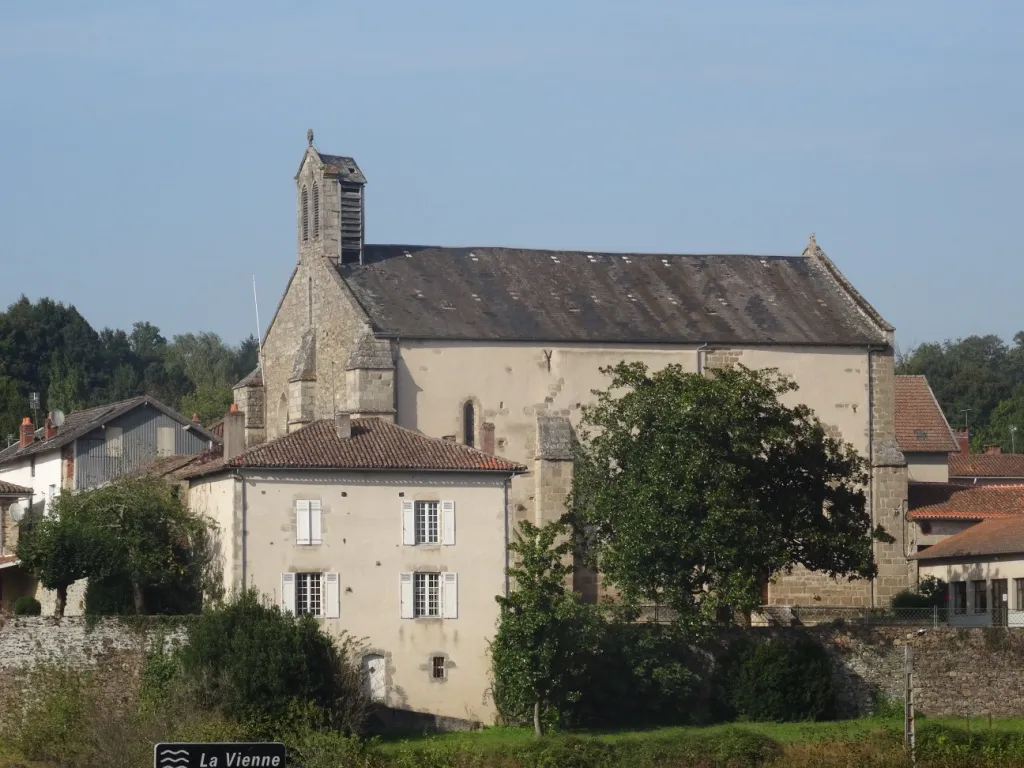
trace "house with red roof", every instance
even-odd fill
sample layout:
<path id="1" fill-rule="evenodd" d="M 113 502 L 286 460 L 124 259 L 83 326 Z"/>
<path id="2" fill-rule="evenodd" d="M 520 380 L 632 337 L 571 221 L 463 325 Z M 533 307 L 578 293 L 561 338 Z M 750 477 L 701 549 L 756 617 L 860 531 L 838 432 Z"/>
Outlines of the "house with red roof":
<path id="1" fill-rule="evenodd" d="M 934 577 L 948 583 L 948 622 L 956 626 L 1024 626 L 1024 514 L 1007 514 L 987 518 L 913 556 L 918 564 L 920 577 Z M 1016 493 L 1024 496 L 1024 487 L 1019 487 Z"/>
<path id="2" fill-rule="evenodd" d="M 509 491 L 512 478 L 527 471 L 525 466 L 454 441 L 431 438 L 379 418 L 353 418 L 347 413 L 305 424 L 290 433 L 246 449 L 245 415 L 234 405 L 224 421 L 224 453 L 203 458 L 171 473 L 188 482 L 191 508 L 217 521 L 224 590 L 255 587 L 291 613 L 315 616 L 328 632 L 365 640 L 358 656 L 371 696 L 382 705 L 435 717 L 492 722 L 495 708 L 489 696 L 488 644 L 500 615 L 495 596 L 509 593 L 505 572 L 512 514 Z"/>

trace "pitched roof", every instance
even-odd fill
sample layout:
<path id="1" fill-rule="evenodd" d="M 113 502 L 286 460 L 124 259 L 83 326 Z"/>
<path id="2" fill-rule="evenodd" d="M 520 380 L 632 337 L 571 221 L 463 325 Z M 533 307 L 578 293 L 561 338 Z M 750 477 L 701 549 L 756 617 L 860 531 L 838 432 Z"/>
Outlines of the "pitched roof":
<path id="1" fill-rule="evenodd" d="M 331 155 L 317 152 L 317 154 L 329 172 L 335 171 L 342 180 L 362 184 L 366 182 L 365 177 L 353 157 Z"/>
<path id="2" fill-rule="evenodd" d="M 1001 517 L 1024 516 L 1024 485 L 961 485 L 949 483 L 909 483 L 908 488 L 909 518 L 914 519 L 950 519 L 977 520 Z"/>
<path id="3" fill-rule="evenodd" d="M 251 372 L 233 386 L 233 388 L 237 388 L 251 386 L 263 386 L 263 380 L 261 368 L 258 364 Z"/>
<path id="4" fill-rule="evenodd" d="M 897 442 L 904 452 L 932 452 L 949 453 L 958 450 L 956 439 L 925 377 L 917 375 L 901 375 L 895 377 L 895 425 Z"/>
<path id="5" fill-rule="evenodd" d="M 0 496 L 20 496 L 32 494 L 32 489 L 21 486 L 0 480 Z"/>
<path id="6" fill-rule="evenodd" d="M 295 432 L 249 449 L 229 460 L 218 460 L 196 468 L 185 476 L 193 478 L 232 468 L 369 470 L 481 471 L 519 473 L 526 471 L 524 466 L 457 443 L 428 437 L 379 419 L 352 419 L 350 438 L 338 438 L 334 420 L 315 421 Z"/>
<path id="7" fill-rule="evenodd" d="M 377 336 L 390 337 L 495 341 L 572 341 L 622 343 L 755 343 L 837 345 L 881 344 L 887 341 L 876 314 L 824 256 L 796 256 L 619 254 L 503 248 L 452 248 L 392 245 L 366 245 L 363 263 L 339 266 L 343 279 L 368 315 Z"/>
<path id="8" fill-rule="evenodd" d="M 64 424 L 58 429 L 56 436 L 49 440 L 37 439 L 23 448 L 17 443 L 0 452 L 0 465 L 33 455 L 61 448 L 105 423 L 121 416 L 135 408 L 145 405 L 151 406 L 184 425 L 189 425 L 208 440 L 219 440 L 214 434 L 181 414 L 149 396 L 139 396 L 118 402 L 74 411 L 66 416 Z"/>
<path id="9" fill-rule="evenodd" d="M 1024 478 L 1024 454 L 966 454 L 955 453 L 948 456 L 948 468 L 950 477 L 989 477 Z"/>
<path id="10" fill-rule="evenodd" d="M 986 556 L 1015 553 L 1024 553 L 1024 516 L 985 520 L 932 546 L 911 556 L 911 559 L 924 560 Z"/>

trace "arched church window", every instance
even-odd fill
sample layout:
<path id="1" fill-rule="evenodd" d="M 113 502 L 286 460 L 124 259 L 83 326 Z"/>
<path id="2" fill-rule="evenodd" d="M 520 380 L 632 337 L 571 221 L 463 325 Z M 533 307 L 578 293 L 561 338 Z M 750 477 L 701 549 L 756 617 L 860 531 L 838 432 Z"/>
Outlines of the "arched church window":
<path id="1" fill-rule="evenodd" d="M 313 238 L 316 239 L 320 237 L 320 208 L 319 189 L 318 184 L 314 183 L 312 190 L 313 216 Z"/>
<path id="2" fill-rule="evenodd" d="M 475 446 L 475 408 L 474 403 L 470 400 L 464 404 L 463 420 L 464 444 L 471 446 Z"/>
<path id="3" fill-rule="evenodd" d="M 301 233 L 303 241 L 308 241 L 309 237 L 309 221 L 308 198 L 308 193 L 307 189 L 304 185 L 301 190 L 300 200 L 301 204 Z"/>

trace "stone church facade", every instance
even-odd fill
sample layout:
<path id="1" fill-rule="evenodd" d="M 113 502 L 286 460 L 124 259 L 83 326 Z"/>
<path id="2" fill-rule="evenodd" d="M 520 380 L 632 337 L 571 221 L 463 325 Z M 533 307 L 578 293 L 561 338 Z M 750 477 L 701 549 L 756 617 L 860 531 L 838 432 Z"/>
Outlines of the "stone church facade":
<path id="1" fill-rule="evenodd" d="M 340 411 L 392 420 L 403 427 L 465 443 L 527 465 L 532 471 L 513 480 L 509 508 L 514 519 L 549 520 L 561 514 L 572 480 L 571 439 L 583 404 L 608 383 L 598 369 L 624 360 L 645 362 L 652 370 L 673 363 L 695 372 L 738 363 L 755 368 L 774 367 L 794 378 L 800 388 L 791 398 L 811 406 L 833 434 L 851 443 L 871 464 L 868 499 L 874 519 L 896 538 L 895 544 L 876 544 L 877 579 L 851 582 L 800 571 L 776 577 L 767 590 L 767 601 L 775 604 L 849 606 L 884 605 L 897 592 L 915 583 L 915 570 L 907 559 L 907 465 L 895 442 L 893 330 L 812 240 L 800 256 L 632 254 L 365 244 L 365 177 L 353 158 L 320 153 L 310 140 L 296 175 L 297 262 L 263 342 L 260 367 L 235 386 L 235 401 L 246 416 L 246 439 L 250 445 L 277 437 Z"/>

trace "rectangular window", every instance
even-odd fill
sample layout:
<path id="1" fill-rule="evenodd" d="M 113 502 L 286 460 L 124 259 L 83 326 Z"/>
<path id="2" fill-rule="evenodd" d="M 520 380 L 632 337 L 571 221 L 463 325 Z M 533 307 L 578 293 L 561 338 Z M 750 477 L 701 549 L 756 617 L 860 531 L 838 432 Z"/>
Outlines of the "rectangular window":
<path id="1" fill-rule="evenodd" d="M 413 583 L 414 617 L 440 617 L 440 573 L 415 573 Z"/>
<path id="2" fill-rule="evenodd" d="M 964 580 L 951 583 L 952 593 L 952 606 L 954 614 L 962 615 L 967 613 L 967 584 Z"/>
<path id="3" fill-rule="evenodd" d="M 445 679 L 445 660 L 443 656 L 434 656 L 432 659 L 432 677 L 435 679 Z"/>
<path id="4" fill-rule="evenodd" d="M 321 573 L 297 573 L 295 581 L 295 607 L 296 615 L 322 616 L 322 584 L 323 578 Z"/>
<path id="5" fill-rule="evenodd" d="M 439 503 L 435 501 L 416 501 L 415 506 L 415 518 L 416 544 L 439 544 Z"/>
<path id="6" fill-rule="evenodd" d="M 120 458 L 123 454 L 123 429 L 119 427 L 107 427 L 105 431 L 105 438 L 108 456 L 114 458 Z"/>
<path id="7" fill-rule="evenodd" d="M 1014 580 L 1015 590 L 1015 610 L 1024 611 L 1024 578 L 1018 578 Z"/>
<path id="8" fill-rule="evenodd" d="M 974 613 L 984 613 L 988 611 L 987 602 L 987 594 L 986 581 L 982 580 L 976 580 L 972 582 L 974 597 Z"/>
<path id="9" fill-rule="evenodd" d="M 171 426 L 158 426 L 157 431 L 157 457 L 164 457 L 175 455 L 175 440 L 177 429 Z"/>

